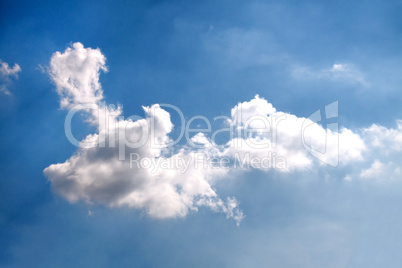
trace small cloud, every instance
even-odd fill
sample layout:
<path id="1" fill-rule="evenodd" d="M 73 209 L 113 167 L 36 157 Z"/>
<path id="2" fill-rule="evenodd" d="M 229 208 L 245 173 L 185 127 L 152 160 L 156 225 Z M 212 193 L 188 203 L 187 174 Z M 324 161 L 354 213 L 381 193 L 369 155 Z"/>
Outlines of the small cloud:
<path id="1" fill-rule="evenodd" d="M 346 69 L 348 69 L 346 64 L 335 64 L 331 66 L 333 67 L 332 68 L 331 71 L 334 72 L 343 72 L 348 70 Z"/>
<path id="2" fill-rule="evenodd" d="M 20 66 L 18 64 L 14 64 L 14 67 L 12 68 L 9 67 L 8 63 L 4 62 L 3 63 L 0 59 L 0 74 L 7 77 L 12 76 L 18 77 L 18 74 L 21 70 Z"/>
<path id="3" fill-rule="evenodd" d="M 344 71 L 345 69 L 345 65 L 341 64 L 334 64 L 331 70 L 334 71 Z"/>
<path id="4" fill-rule="evenodd" d="M 375 160 L 371 166 L 370 168 L 366 169 L 361 172 L 361 177 L 363 178 L 367 178 L 378 177 L 382 174 L 384 173 L 385 165 L 378 160 Z"/>
<path id="5" fill-rule="evenodd" d="M 361 171 L 360 176 L 361 178 L 366 179 L 386 180 L 390 180 L 399 179 L 401 176 L 401 170 L 399 166 L 393 162 L 388 160 L 389 161 L 385 163 L 380 161 L 381 160 L 376 159 L 371 165 L 370 167 Z M 382 159 L 385 160 L 387 159 Z"/>
<path id="6" fill-rule="evenodd" d="M 11 95 L 11 93 L 7 88 L 5 85 L 0 85 L 0 92 L 6 95 Z"/>
<path id="7" fill-rule="evenodd" d="M 352 179 L 353 178 L 349 175 L 346 175 L 344 179 L 346 181 L 350 182 Z"/>
<path id="8" fill-rule="evenodd" d="M 319 80 L 323 79 L 337 81 L 341 81 L 351 83 L 357 83 L 363 86 L 369 86 L 369 84 L 366 80 L 365 77 L 361 71 L 357 69 L 354 65 L 345 63 L 334 63 L 331 68 L 326 68 L 318 70 L 315 70 L 307 66 L 297 66 L 293 68 L 292 73 L 293 76 L 298 79 L 315 80 Z"/>
<path id="9" fill-rule="evenodd" d="M 14 65 L 11 69 L 8 63 L 7 63 L 0 60 L 0 93 L 2 93 L 6 95 L 11 95 L 11 93 L 8 88 L 8 87 L 11 82 L 11 77 L 18 78 L 18 73 L 21 72 L 21 68 L 18 64 L 14 64 Z"/>

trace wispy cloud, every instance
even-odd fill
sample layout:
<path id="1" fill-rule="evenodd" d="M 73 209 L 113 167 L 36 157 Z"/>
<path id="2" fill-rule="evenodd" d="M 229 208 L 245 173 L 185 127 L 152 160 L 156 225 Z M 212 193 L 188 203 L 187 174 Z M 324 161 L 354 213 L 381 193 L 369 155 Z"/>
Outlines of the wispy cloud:
<path id="1" fill-rule="evenodd" d="M 332 67 L 320 69 L 314 69 L 307 66 L 303 66 L 297 65 L 292 68 L 292 75 L 296 78 L 302 80 L 314 80 L 318 79 L 323 80 L 329 80 L 341 82 L 351 83 L 355 83 L 359 84 L 363 86 L 369 86 L 369 84 L 366 80 L 365 75 L 356 67 L 352 64 L 348 63 L 336 63 L 331 66 Z"/>
<path id="2" fill-rule="evenodd" d="M 18 78 L 18 73 L 21 72 L 21 68 L 18 64 L 14 64 L 14 65 L 11 69 L 8 63 L 7 63 L 0 60 L 0 92 L 6 95 L 11 95 L 11 93 L 8 88 L 10 81 L 11 83 L 11 78 Z"/>

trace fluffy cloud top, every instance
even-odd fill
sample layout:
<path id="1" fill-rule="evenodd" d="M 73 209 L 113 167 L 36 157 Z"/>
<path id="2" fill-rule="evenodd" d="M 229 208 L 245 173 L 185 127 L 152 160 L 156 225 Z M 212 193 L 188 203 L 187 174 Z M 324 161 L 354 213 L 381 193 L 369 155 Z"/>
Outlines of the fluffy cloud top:
<path id="1" fill-rule="evenodd" d="M 97 103 L 103 99 L 103 92 L 99 80 L 100 71 L 107 71 L 105 64 L 106 59 L 99 49 L 86 48 L 80 43 L 75 43 L 63 53 L 57 52 L 52 56 L 50 64 L 50 74 L 57 88 L 57 91 L 60 96 L 60 104 L 62 108 L 70 108 L 74 105 L 82 103 Z"/>
<path id="2" fill-rule="evenodd" d="M 144 108 L 145 118 L 121 119 L 122 107 L 110 111 L 102 102 L 103 94 L 99 79 L 100 70 L 106 71 L 105 58 L 99 49 L 84 48 L 83 44 L 75 43 L 62 53 L 57 52 L 51 57 L 50 74 L 57 88 L 61 101 L 61 107 L 75 110 L 78 105 L 88 117 L 90 123 L 97 123 L 98 132 L 86 136 L 77 152 L 63 163 L 50 165 L 44 171 L 56 192 L 71 202 L 83 201 L 89 204 L 101 204 L 111 207 L 126 206 L 141 210 L 150 216 L 156 218 L 165 218 L 184 217 L 191 211 L 195 212 L 201 207 L 209 207 L 212 211 L 225 213 L 227 217 L 233 219 L 239 224 L 244 217 L 234 197 L 220 198 L 213 187 L 217 181 L 242 175 L 246 169 L 260 169 L 266 171 L 275 169 L 281 172 L 300 172 L 315 168 L 325 168 L 326 164 L 335 163 L 338 168 L 352 170 L 346 175 L 347 180 L 377 176 L 388 166 L 377 160 L 371 166 L 370 157 L 378 146 L 385 144 L 399 151 L 402 146 L 392 146 L 396 143 L 401 143 L 401 124 L 395 129 L 390 130 L 376 125 L 356 132 L 342 127 L 339 131 L 327 129 L 316 122 L 315 117 L 305 118 L 276 110 L 271 103 L 257 95 L 254 99 L 236 105 L 231 111 L 231 116 L 227 123 L 232 134 L 230 139 L 223 147 L 217 146 L 212 137 L 199 132 L 191 138 L 191 143 L 198 143 L 199 147 L 171 145 L 172 140 L 169 136 L 174 127 L 169 113 L 157 104 Z M 92 104 L 91 109 L 85 108 L 86 103 Z M 343 66 L 334 66 L 337 70 Z"/>
<path id="3" fill-rule="evenodd" d="M 173 127 L 169 113 L 162 109 L 156 104 L 150 107 L 143 107 L 147 117 L 134 121 L 130 119 L 124 120 L 117 120 L 122 108 L 111 112 L 105 107 L 98 104 L 103 99 L 99 76 L 99 70 L 105 70 L 105 58 L 98 49 L 84 48 L 82 44 L 76 43 L 63 53 L 57 52 L 52 56 L 50 67 L 50 73 L 61 99 L 61 107 L 70 108 L 87 103 L 96 103 L 98 110 L 105 112 L 99 113 L 92 110 L 84 110 L 88 115 L 91 122 L 100 121 L 98 133 L 88 135 L 81 143 L 93 145 L 78 149 L 75 155 L 63 163 L 51 165 L 43 171 L 49 179 L 55 191 L 72 202 L 83 200 L 88 203 L 98 203 L 112 207 L 127 206 L 143 210 L 149 215 L 156 218 L 183 217 L 190 211 L 196 211 L 200 205 L 209 207 L 214 211 L 224 212 L 229 218 L 233 218 L 239 223 L 243 217 L 242 213 L 237 207 L 237 201 L 233 198 L 228 198 L 226 202 L 222 201 L 216 194 L 211 185 L 213 180 L 225 174 L 226 170 L 217 170 L 197 168 L 194 162 L 204 153 L 181 150 L 173 155 L 166 150 L 167 144 L 170 140 L 168 136 Z M 131 142 L 141 142 L 140 146 L 127 146 Z M 163 165 L 153 166 L 152 163 L 163 163 Z M 124 137 L 123 148 L 119 145 Z M 182 165 L 188 166 L 183 170 Z"/>

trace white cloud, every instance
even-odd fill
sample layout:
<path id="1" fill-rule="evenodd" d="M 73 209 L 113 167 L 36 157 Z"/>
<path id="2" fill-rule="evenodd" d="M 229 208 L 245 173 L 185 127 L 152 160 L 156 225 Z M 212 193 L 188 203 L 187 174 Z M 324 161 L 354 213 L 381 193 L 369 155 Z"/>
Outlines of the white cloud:
<path id="1" fill-rule="evenodd" d="M 341 63 L 335 63 L 329 68 L 327 68 L 316 70 L 306 66 L 293 66 L 292 73 L 295 78 L 300 79 L 312 80 L 313 79 L 320 79 L 338 81 L 350 83 L 357 83 L 363 86 L 370 86 L 366 79 L 363 73 L 357 68 L 353 64 Z"/>
<path id="2" fill-rule="evenodd" d="M 233 218 L 239 223 L 243 217 L 242 213 L 237 207 L 237 202 L 233 197 L 225 202 L 218 197 L 211 185 L 215 179 L 225 174 L 225 170 L 204 169 L 195 167 L 195 162 L 203 153 L 181 150 L 177 153 L 168 155 L 165 150 L 169 139 L 168 135 L 173 127 L 170 118 L 170 114 L 156 104 L 150 107 L 143 107 L 146 114 L 145 118 L 134 121 L 130 120 L 115 120 L 122 112 L 121 107 L 111 114 L 104 106 L 106 116 L 102 116 L 95 112 L 87 112 L 91 123 L 97 121 L 106 122 L 99 125 L 98 133 L 86 136 L 82 143 L 97 143 L 98 147 L 86 148 L 80 148 L 77 153 L 65 162 L 49 166 L 44 171 L 45 175 L 49 178 L 55 191 L 71 202 L 82 200 L 88 203 L 99 203 L 112 207 L 127 206 L 143 210 L 151 217 L 160 218 L 183 217 L 190 211 L 196 211 L 198 206 L 206 206 L 215 211 L 220 211 L 226 214 L 229 218 Z M 63 53 L 57 52 L 52 56 L 50 67 L 50 74 L 56 85 L 61 99 L 61 107 L 70 108 L 76 105 L 92 102 L 99 103 L 103 98 L 101 86 L 99 82 L 99 70 L 105 70 L 105 58 L 98 49 L 84 48 L 82 44 L 76 43 Z M 124 132 L 128 141 L 139 141 L 144 134 L 147 138 L 154 134 L 157 144 L 151 143 L 150 138 L 141 146 L 137 148 L 125 148 L 125 161 L 119 160 L 119 146 L 100 148 L 99 143 L 119 144 L 120 134 Z M 130 154 L 135 154 L 142 162 L 138 161 L 130 166 Z M 163 163 L 164 165 L 149 167 L 145 160 L 151 163 Z M 182 169 L 179 165 L 189 165 L 186 169 Z M 142 168 L 145 164 L 149 168 Z"/>
<path id="3" fill-rule="evenodd" d="M 362 170 L 361 175 L 361 177 L 366 178 L 374 177 L 378 177 L 382 175 L 384 173 L 385 165 L 378 160 L 375 160 L 371 166 L 370 168 Z"/>
<path id="4" fill-rule="evenodd" d="M 383 182 L 390 181 L 401 178 L 402 173 L 400 168 L 402 161 L 402 125 L 401 120 L 396 120 L 396 128 L 389 128 L 375 124 L 367 128 L 359 129 L 359 135 L 364 142 L 366 149 L 364 152 L 363 159 L 359 165 L 353 165 L 347 176 L 347 180 L 362 179 L 369 179 Z"/>
<path id="5" fill-rule="evenodd" d="M 388 153 L 388 151 L 402 151 L 402 120 L 396 120 L 397 128 L 388 128 L 375 124 L 374 124 L 368 128 L 365 128 L 363 133 L 366 137 L 368 143 L 374 148 L 379 148 L 382 150 L 386 149 L 385 153 Z"/>
<path id="6" fill-rule="evenodd" d="M 50 165 L 44 171 L 56 192 L 71 202 L 83 201 L 90 204 L 95 203 L 113 207 L 126 206 L 141 210 L 155 218 L 167 218 L 184 217 L 191 211 L 195 212 L 200 207 L 205 206 L 216 212 L 221 212 L 238 223 L 245 217 L 239 207 L 239 203 L 233 196 L 222 200 L 212 186 L 219 180 L 240 176 L 245 169 L 277 170 L 281 172 L 304 172 L 310 169 L 325 168 L 325 163 L 337 163 L 339 170 L 346 169 L 345 180 L 350 181 L 356 178 L 378 177 L 383 175 L 393 177 L 400 172 L 395 162 L 389 160 L 402 149 L 402 124 L 398 121 L 397 129 L 390 129 L 376 125 L 356 131 L 345 128 L 336 131 L 325 128 L 313 121 L 313 117 L 305 118 L 276 110 L 271 103 L 257 95 L 252 100 L 240 103 L 231 110 L 231 117 L 227 120 L 228 128 L 233 134 L 223 148 L 216 145 L 212 137 L 199 132 L 191 138 L 191 142 L 202 146 L 190 147 L 191 143 L 174 147 L 169 146 L 172 141 L 169 135 L 174 127 L 169 113 L 157 104 L 144 108 L 145 118 L 122 119 L 118 120 L 122 113 L 122 106 L 110 111 L 103 102 L 103 94 L 99 79 L 99 70 L 106 70 L 104 57 L 99 49 L 84 48 L 82 44 L 75 43 L 63 53 L 57 52 L 52 56 L 49 72 L 57 87 L 62 107 L 71 109 L 76 105 L 92 102 L 96 109 L 83 109 L 87 116 L 89 124 L 98 124 L 97 133 L 88 135 L 81 143 L 91 146 L 81 146 L 76 153 L 63 163 Z M 334 72 L 342 71 L 344 65 L 333 65 Z M 221 166 L 217 165 L 222 160 L 228 160 Z M 372 163 L 374 154 L 379 158 Z"/>
<path id="7" fill-rule="evenodd" d="M 18 74 L 21 70 L 20 66 L 18 64 L 14 64 L 14 65 L 11 69 L 8 64 L 9 63 L 4 62 L 0 60 L 0 74 L 7 77 L 9 76 L 13 76 L 18 77 Z"/>
<path id="8" fill-rule="evenodd" d="M 231 123 L 239 133 L 243 133 L 240 137 L 236 137 L 229 142 L 229 147 L 225 153 L 233 156 L 236 154 L 244 156 L 247 153 L 251 158 L 262 158 L 270 154 L 278 158 L 282 157 L 285 161 L 286 167 L 280 166 L 272 166 L 280 171 L 287 171 L 310 168 L 314 165 L 315 160 L 305 148 L 309 147 L 316 151 L 321 152 L 320 156 L 320 160 L 328 164 L 339 158 L 340 163 L 344 165 L 354 161 L 360 161 L 362 158 L 362 154 L 366 149 L 364 142 L 359 135 L 348 129 L 342 128 L 338 133 L 325 128 L 307 118 L 300 117 L 287 113 L 277 111 L 272 105 L 257 95 L 253 100 L 239 104 L 232 109 L 232 118 Z"/>
<path id="9" fill-rule="evenodd" d="M 400 179 L 402 174 L 400 167 L 391 161 L 384 163 L 376 159 L 371 165 L 370 167 L 361 171 L 360 176 L 363 179 L 367 179 L 384 180 L 388 180 Z"/>
<path id="10" fill-rule="evenodd" d="M 103 93 L 99 79 L 100 71 L 107 71 L 105 64 L 106 59 L 99 49 L 86 48 L 80 43 L 75 43 L 63 53 L 57 52 L 53 54 L 50 64 L 50 74 L 57 88 L 57 91 L 61 98 L 60 102 L 62 108 L 70 108 L 74 105 L 82 103 L 98 103 L 103 97 Z"/>
<path id="11" fill-rule="evenodd" d="M 250 126 L 254 128 L 265 127 L 264 123 L 264 119 L 260 120 L 259 116 L 264 118 L 269 115 L 275 114 L 276 110 L 273 106 L 264 99 L 259 97 L 259 95 L 256 95 L 255 98 L 248 102 L 240 103 L 234 107 L 231 111 L 231 123 L 239 127 L 243 126 L 249 120 L 254 116 L 256 120 L 250 122 Z"/>
<path id="12" fill-rule="evenodd" d="M 14 64 L 14 65 L 11 69 L 7 63 L 0 60 L 0 92 L 6 95 L 11 95 L 11 93 L 8 89 L 8 84 L 10 83 L 10 79 L 11 77 L 18 78 L 18 73 L 21 72 L 21 68 L 18 64 Z"/>

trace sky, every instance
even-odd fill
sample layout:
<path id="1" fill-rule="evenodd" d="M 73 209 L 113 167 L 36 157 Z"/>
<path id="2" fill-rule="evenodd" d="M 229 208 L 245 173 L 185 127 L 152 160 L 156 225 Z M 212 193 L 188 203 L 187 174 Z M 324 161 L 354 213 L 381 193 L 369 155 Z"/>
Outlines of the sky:
<path id="1" fill-rule="evenodd" d="M 402 239 L 402 165 L 402 17 L 402 3 L 398 1 L 60 1 L 5 1 L 0 6 L 0 267 L 324 267 L 400 267 Z"/>

